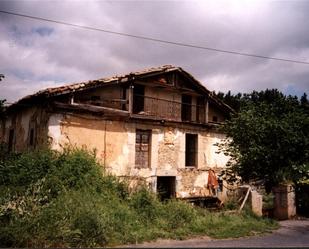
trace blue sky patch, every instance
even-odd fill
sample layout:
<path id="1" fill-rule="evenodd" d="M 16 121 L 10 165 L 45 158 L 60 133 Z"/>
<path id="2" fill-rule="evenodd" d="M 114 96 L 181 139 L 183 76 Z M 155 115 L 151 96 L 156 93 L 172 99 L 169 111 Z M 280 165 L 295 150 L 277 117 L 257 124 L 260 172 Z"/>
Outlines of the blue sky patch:
<path id="1" fill-rule="evenodd" d="M 54 31 L 54 29 L 49 27 L 37 27 L 39 28 L 35 28 L 34 27 L 33 32 L 38 34 L 43 37 L 46 36 L 50 36 Z"/>
<path id="2" fill-rule="evenodd" d="M 289 95 L 301 97 L 303 95 L 304 91 L 303 91 L 298 88 L 294 86 L 296 85 L 288 85 L 286 89 L 283 92 L 284 94 Z"/>
<path id="3" fill-rule="evenodd" d="M 68 80 L 66 78 L 58 75 L 45 75 L 38 78 L 39 81 L 52 81 L 56 83 L 64 83 Z"/>
<path id="4" fill-rule="evenodd" d="M 18 69 L 12 69 L 10 70 L 9 70 L 11 74 L 12 74 L 16 77 L 22 79 L 31 79 L 35 76 L 34 75 L 31 71 L 24 69 L 26 70 Z"/>

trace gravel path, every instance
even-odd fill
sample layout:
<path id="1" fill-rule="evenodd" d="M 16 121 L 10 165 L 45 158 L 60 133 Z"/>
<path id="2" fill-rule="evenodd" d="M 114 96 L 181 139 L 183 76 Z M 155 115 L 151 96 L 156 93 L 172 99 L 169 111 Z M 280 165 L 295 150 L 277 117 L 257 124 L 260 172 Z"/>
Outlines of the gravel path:
<path id="1" fill-rule="evenodd" d="M 222 239 L 224 240 L 211 239 L 208 237 L 196 238 L 182 241 L 170 240 L 159 240 L 155 242 L 149 242 L 141 244 L 124 246 L 130 248 L 159 248 L 166 247 L 170 248 L 185 247 L 195 248 L 202 247 L 309 247 L 309 218 L 304 220 L 288 220 L 279 222 L 281 226 L 280 228 L 272 233 L 261 236 L 248 237 L 236 239 Z"/>

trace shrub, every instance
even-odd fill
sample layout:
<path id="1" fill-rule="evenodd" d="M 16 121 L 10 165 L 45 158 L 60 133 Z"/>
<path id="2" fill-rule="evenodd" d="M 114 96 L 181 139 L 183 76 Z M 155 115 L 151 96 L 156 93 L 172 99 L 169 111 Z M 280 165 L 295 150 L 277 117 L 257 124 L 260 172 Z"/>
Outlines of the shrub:
<path id="1" fill-rule="evenodd" d="M 62 153 L 47 150 L 8 155 L 0 160 L 0 247 L 97 247 L 139 242 L 161 238 L 181 238 L 194 234 L 203 234 L 207 233 L 215 237 L 224 237 L 235 234 L 247 234 L 247 231 L 256 230 L 257 224 L 261 224 L 265 227 L 266 221 L 251 218 L 243 215 L 235 216 L 235 220 L 239 219 L 232 231 L 228 233 L 229 226 L 233 225 L 234 218 L 212 214 L 204 210 L 196 208 L 180 201 L 172 200 L 163 203 L 159 201 L 155 194 L 150 192 L 145 186 L 141 186 L 130 194 L 126 182 L 106 173 L 103 168 L 96 160 L 93 154 L 83 150 L 66 150 Z M 249 220 L 248 226 L 243 225 Z"/>
<path id="2" fill-rule="evenodd" d="M 144 187 L 142 187 L 137 191 L 132 194 L 130 202 L 131 206 L 138 212 L 142 219 L 146 221 L 153 222 L 154 220 L 158 215 L 158 210 L 161 204 L 158 200 L 156 196 Z"/>
<path id="3" fill-rule="evenodd" d="M 174 229 L 189 225 L 190 224 L 195 221 L 197 217 L 197 213 L 195 209 L 193 208 L 188 204 L 181 201 L 173 200 L 169 200 L 166 204 L 164 208 L 164 213 L 162 214 L 168 222 L 168 226 L 172 229 Z"/>

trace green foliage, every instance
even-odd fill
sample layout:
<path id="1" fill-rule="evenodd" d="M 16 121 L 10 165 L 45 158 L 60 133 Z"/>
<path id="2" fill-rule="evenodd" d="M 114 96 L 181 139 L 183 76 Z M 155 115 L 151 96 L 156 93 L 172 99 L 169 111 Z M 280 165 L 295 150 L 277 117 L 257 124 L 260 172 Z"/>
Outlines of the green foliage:
<path id="1" fill-rule="evenodd" d="M 206 234 L 216 237 L 225 237 L 246 235 L 251 231 L 264 231 L 260 227 L 274 227 L 274 225 L 269 226 L 268 221 L 245 216 L 241 214 L 231 218 L 217 214 L 212 214 L 204 210 L 195 208 L 184 202 L 173 200 L 162 202 L 144 186 L 130 193 L 127 184 L 106 173 L 102 166 L 98 164 L 93 154 L 83 150 L 67 150 L 60 152 L 45 150 L 15 154 L 4 154 L 0 159 L 1 164 L 0 173 L 0 247 L 96 247 L 109 246 L 153 240 L 157 238 L 173 238 L 182 239 L 191 235 Z M 227 227 L 233 224 L 234 219 L 241 219 L 238 225 L 234 226 L 234 230 L 227 233 Z M 246 228 L 242 228 L 248 220 L 250 224 Z"/>
<path id="2" fill-rule="evenodd" d="M 175 229 L 183 227 L 187 225 L 191 225 L 192 221 L 194 221 L 198 219 L 198 215 L 197 211 L 181 201 L 172 200 L 168 202 L 167 202 L 165 206 L 165 211 L 163 214 L 164 218 L 168 221 L 170 221 L 166 224 L 172 229 Z"/>
<path id="3" fill-rule="evenodd" d="M 308 179 L 309 173 L 309 116 L 304 109 L 296 97 L 289 96 L 285 96 L 277 90 L 268 90 L 260 92 L 254 92 L 249 95 L 244 95 L 241 101 L 241 107 L 239 112 L 235 115 L 224 125 L 223 130 L 227 134 L 227 138 L 221 148 L 231 159 L 228 164 L 227 175 L 235 176 L 235 174 L 241 176 L 244 181 L 253 180 L 264 180 L 268 191 L 273 186 L 279 183 L 287 181 L 297 182 L 304 179 Z"/>
<path id="4" fill-rule="evenodd" d="M 152 222 L 154 221 L 158 214 L 158 210 L 157 210 L 160 205 L 159 201 L 158 200 L 155 195 L 151 193 L 144 187 L 132 194 L 130 203 L 132 207 L 136 210 L 138 210 L 140 215 L 142 219 L 146 221 Z"/>
<path id="5" fill-rule="evenodd" d="M 0 100 L 0 119 L 3 118 L 4 118 L 5 106 L 5 104 L 6 100 L 4 99 L 2 100 Z M 1 80 L 1 76 L 0 78 Z"/>
<path id="6" fill-rule="evenodd" d="M 263 208 L 266 209 L 270 209 L 274 207 L 274 197 L 273 193 L 271 193 L 263 195 Z"/>
<path id="7" fill-rule="evenodd" d="M 231 94 L 231 91 L 227 91 L 229 92 L 225 94 L 225 93 L 218 91 L 220 92 L 216 93 L 214 92 L 215 95 L 225 103 L 231 107 L 236 111 L 238 112 L 240 109 L 242 101 L 243 95 L 242 93 L 239 93 L 235 95 Z"/>

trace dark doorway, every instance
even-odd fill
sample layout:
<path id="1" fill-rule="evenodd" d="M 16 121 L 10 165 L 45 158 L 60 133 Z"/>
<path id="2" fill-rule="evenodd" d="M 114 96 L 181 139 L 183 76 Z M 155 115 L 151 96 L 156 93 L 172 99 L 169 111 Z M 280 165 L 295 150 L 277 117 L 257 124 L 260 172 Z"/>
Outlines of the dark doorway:
<path id="1" fill-rule="evenodd" d="M 138 114 L 140 112 L 144 111 L 144 103 L 145 87 L 141 85 L 135 85 L 133 91 L 133 112 L 134 114 Z"/>
<path id="2" fill-rule="evenodd" d="M 309 217 L 309 184 L 304 183 L 300 183 L 296 185 L 296 207 L 297 214 L 302 216 Z"/>
<path id="3" fill-rule="evenodd" d="M 176 195 L 176 177 L 174 176 L 158 176 L 157 179 L 157 192 L 159 195 L 159 197 L 162 201 L 168 199 L 174 198 Z"/>
<path id="4" fill-rule="evenodd" d="M 197 134 L 186 134 L 185 149 L 185 166 L 194 167 L 198 166 L 197 165 L 196 160 L 197 162 Z"/>
<path id="5" fill-rule="evenodd" d="M 182 99 L 181 114 L 182 121 L 191 121 L 192 112 L 191 108 L 192 102 L 192 97 L 188 95 L 182 95 Z"/>

